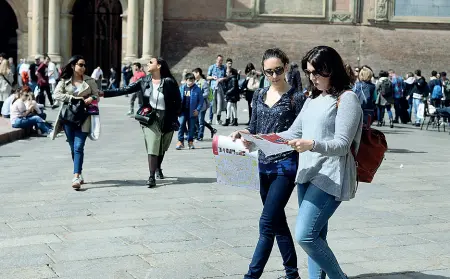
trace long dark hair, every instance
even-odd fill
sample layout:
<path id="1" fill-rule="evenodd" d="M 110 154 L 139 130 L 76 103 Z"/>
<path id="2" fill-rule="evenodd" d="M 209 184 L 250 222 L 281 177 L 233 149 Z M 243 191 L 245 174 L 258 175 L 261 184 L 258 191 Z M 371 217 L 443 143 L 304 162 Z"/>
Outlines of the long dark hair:
<path id="1" fill-rule="evenodd" d="M 80 55 L 75 55 L 71 57 L 66 65 L 62 67 L 61 72 L 61 74 L 58 80 L 58 83 L 62 78 L 62 80 L 69 79 L 73 76 L 74 72 L 74 67 L 78 62 L 80 60 L 84 60 L 84 57 Z"/>
<path id="2" fill-rule="evenodd" d="M 171 78 L 175 83 L 177 83 L 176 79 L 173 76 L 171 72 L 168 64 L 162 57 L 158 57 L 157 60 L 157 64 L 161 66 L 159 70 L 160 70 L 160 73 L 161 79 L 167 78 Z"/>
<path id="3" fill-rule="evenodd" d="M 191 71 L 194 72 L 199 73 L 199 74 L 202 78 L 206 80 L 206 78 L 203 73 L 201 68 L 196 68 Z"/>
<path id="4" fill-rule="evenodd" d="M 249 62 L 251 63 L 249 63 L 246 65 L 244 73 L 247 75 L 248 74 L 252 71 L 255 70 L 255 65 L 254 67 L 253 63 Z"/>
<path id="5" fill-rule="evenodd" d="M 321 91 L 316 88 L 310 78 L 307 71 L 307 64 L 308 62 L 314 67 L 316 72 L 321 76 L 330 78 L 330 82 L 331 88 L 328 93 L 337 98 L 346 90 L 352 89 L 352 78 L 350 75 L 351 68 L 349 65 L 346 67 L 341 57 L 335 49 L 327 46 L 317 46 L 309 51 L 302 59 L 302 69 L 305 73 L 309 81 L 309 89 L 312 93 L 312 98 L 314 98 L 321 94 Z"/>

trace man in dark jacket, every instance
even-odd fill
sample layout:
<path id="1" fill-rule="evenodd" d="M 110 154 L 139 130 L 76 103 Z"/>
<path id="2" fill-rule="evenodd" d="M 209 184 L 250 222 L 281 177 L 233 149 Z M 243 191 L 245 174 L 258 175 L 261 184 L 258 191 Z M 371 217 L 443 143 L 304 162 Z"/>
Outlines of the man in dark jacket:
<path id="1" fill-rule="evenodd" d="M 421 70 L 416 70 L 415 73 L 415 81 L 411 90 L 411 92 L 413 100 L 413 105 L 415 116 L 415 126 L 420 126 L 420 123 L 423 118 L 423 116 L 418 115 L 418 109 L 419 105 L 423 102 L 424 99 L 428 98 L 429 92 L 429 88 L 427 83 L 425 79 L 421 74 Z"/>
<path id="2" fill-rule="evenodd" d="M 228 68 L 227 71 L 227 79 L 221 83 L 219 90 L 223 90 L 226 102 L 227 102 L 227 111 L 226 120 L 223 126 L 230 126 L 228 125 L 238 126 L 237 111 L 237 103 L 240 98 L 240 91 L 238 81 L 238 72 L 232 68 Z"/>
<path id="3" fill-rule="evenodd" d="M 302 92 L 302 84 L 301 77 L 300 73 L 298 69 L 298 65 L 296 63 L 292 63 L 290 69 L 290 71 L 286 73 L 286 79 L 289 85 L 291 85 L 294 89 L 295 87 L 296 92 Z"/>

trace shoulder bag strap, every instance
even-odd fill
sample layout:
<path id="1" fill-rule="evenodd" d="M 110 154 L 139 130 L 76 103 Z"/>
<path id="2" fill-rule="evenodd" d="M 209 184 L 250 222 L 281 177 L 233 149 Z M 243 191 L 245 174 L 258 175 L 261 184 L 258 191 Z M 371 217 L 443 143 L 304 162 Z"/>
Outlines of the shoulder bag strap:
<path id="1" fill-rule="evenodd" d="M 12 87 L 11 83 L 8 81 L 6 77 L 2 74 L 3 75 L 1 75 L 4 80 L 8 83 L 8 85 Z"/>

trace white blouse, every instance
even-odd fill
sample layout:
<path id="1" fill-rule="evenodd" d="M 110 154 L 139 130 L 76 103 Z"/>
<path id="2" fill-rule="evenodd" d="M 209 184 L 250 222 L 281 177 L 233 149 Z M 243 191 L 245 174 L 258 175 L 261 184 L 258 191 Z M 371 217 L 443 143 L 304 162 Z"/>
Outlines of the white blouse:
<path id="1" fill-rule="evenodd" d="M 149 88 L 144 92 L 144 96 L 145 96 L 149 97 L 149 101 L 152 108 L 160 110 L 165 110 L 165 106 L 164 95 L 162 91 L 162 88 L 160 88 L 160 83 L 158 84 L 153 84 L 152 90 L 151 92 Z"/>

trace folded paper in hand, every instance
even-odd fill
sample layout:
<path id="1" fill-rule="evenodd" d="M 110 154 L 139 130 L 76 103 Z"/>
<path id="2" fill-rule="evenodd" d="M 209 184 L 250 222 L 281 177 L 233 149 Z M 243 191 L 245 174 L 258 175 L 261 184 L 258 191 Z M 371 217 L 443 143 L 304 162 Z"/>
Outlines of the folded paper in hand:
<path id="1" fill-rule="evenodd" d="M 217 182 L 222 184 L 258 190 L 259 186 L 258 152 L 247 150 L 241 140 L 233 141 L 231 137 L 227 136 L 214 136 L 212 144 L 213 154 L 215 155 L 217 178 Z"/>
<path id="2" fill-rule="evenodd" d="M 258 135 L 242 134 L 241 137 L 246 140 L 254 143 L 258 149 L 260 149 L 267 157 L 275 155 L 286 152 L 292 151 L 294 149 L 288 144 L 288 140 L 284 139 L 276 134 Z"/>

